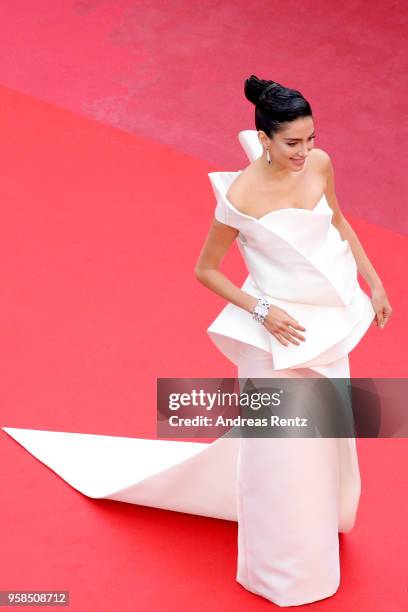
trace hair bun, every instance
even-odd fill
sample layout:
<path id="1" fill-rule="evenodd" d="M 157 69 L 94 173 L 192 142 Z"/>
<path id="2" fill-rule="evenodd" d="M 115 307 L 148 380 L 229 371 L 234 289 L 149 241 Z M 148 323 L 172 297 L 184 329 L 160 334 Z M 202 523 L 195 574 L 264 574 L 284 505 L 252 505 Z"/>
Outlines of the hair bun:
<path id="1" fill-rule="evenodd" d="M 264 88 L 259 97 L 258 101 L 258 105 L 263 105 L 265 102 L 267 98 L 268 92 L 273 89 L 277 89 L 281 86 L 276 82 L 271 82 L 268 86 Z"/>
<path id="2" fill-rule="evenodd" d="M 255 75 L 251 75 L 245 82 L 244 91 L 246 98 L 250 101 L 257 106 L 263 105 L 265 101 L 270 90 L 277 89 L 282 86 L 278 83 L 273 81 L 260 79 Z"/>

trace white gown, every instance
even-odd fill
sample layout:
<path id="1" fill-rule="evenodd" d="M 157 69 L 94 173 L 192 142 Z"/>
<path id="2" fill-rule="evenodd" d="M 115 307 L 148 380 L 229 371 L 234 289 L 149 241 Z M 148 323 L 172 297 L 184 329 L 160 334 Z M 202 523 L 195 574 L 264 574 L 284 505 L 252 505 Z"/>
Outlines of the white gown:
<path id="1" fill-rule="evenodd" d="M 257 219 L 236 209 L 226 195 L 239 172 L 211 172 L 209 176 L 217 203 L 215 214 L 216 220 L 238 229 L 237 244 L 249 273 L 241 288 L 255 297 L 267 295 L 272 303 L 284 309 L 306 328 L 306 341 L 298 345 L 283 345 L 243 309 L 229 302 L 207 330 L 214 343 L 236 366 L 243 386 L 246 377 L 270 378 L 279 377 L 315 377 L 346 378 L 350 376 L 348 355 L 369 327 L 375 315 L 371 300 L 360 288 L 357 278 L 357 267 L 351 248 L 331 222 L 333 213 L 324 195 L 312 210 L 284 208 L 270 212 Z M 355 521 L 361 489 L 357 452 L 354 438 L 242 438 L 237 467 L 238 559 L 236 580 L 246 588 L 282 606 L 301 605 L 325 598 L 335 593 L 340 583 L 340 572 L 338 532 L 350 531 Z M 255 130 L 239 133 L 239 139 L 252 162 L 263 152 Z"/>
<path id="2" fill-rule="evenodd" d="M 73 487 L 89 497 L 110 499 L 238 522 L 237 581 L 248 590 L 263 596 L 280 606 L 300 605 L 330 596 L 337 590 L 340 581 L 338 533 L 349 531 L 354 524 L 360 493 L 360 475 L 354 438 L 238 438 L 222 437 L 211 443 L 143 439 L 3 427 L 8 434 Z M 304 344 L 283 346 L 246 311 L 228 302 L 206 331 L 221 352 L 237 366 L 237 375 L 259 377 L 314 376 L 349 377 L 348 354 L 366 332 L 375 315 L 370 299 L 359 287 L 355 261 L 349 245 L 331 223 L 332 212 L 323 195 L 314 210 L 286 209 L 274 211 L 257 220 L 237 210 L 225 196 L 238 172 L 210 172 L 209 177 L 217 202 L 215 213 L 216 219 L 240 230 L 237 241 L 249 273 L 241 289 L 255 296 L 267 294 L 273 303 L 285 309 L 306 328 Z M 255 129 L 239 132 L 239 139 L 251 162 L 262 153 Z"/>

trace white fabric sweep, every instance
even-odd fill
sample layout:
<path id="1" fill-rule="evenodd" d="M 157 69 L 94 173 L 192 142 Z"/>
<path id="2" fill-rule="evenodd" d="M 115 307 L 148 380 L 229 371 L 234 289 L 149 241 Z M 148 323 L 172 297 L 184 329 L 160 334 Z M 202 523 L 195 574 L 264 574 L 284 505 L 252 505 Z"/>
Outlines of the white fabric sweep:
<path id="1" fill-rule="evenodd" d="M 228 520 L 237 520 L 235 492 L 235 476 L 239 443 L 239 438 L 221 438 L 210 444 L 206 443 L 133 438 L 4 427 L 2 429 L 39 460 L 50 468 L 75 489 L 92 498 L 103 498 Z"/>

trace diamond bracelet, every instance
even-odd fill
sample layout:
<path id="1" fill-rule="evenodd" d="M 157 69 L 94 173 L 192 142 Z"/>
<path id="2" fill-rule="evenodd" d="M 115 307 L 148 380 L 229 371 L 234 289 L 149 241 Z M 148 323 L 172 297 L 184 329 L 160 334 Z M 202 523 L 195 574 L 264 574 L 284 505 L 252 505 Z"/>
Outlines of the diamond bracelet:
<path id="1" fill-rule="evenodd" d="M 263 296 L 258 299 L 256 306 L 252 309 L 252 318 L 259 322 L 263 324 L 269 310 L 270 304 L 266 296 Z"/>

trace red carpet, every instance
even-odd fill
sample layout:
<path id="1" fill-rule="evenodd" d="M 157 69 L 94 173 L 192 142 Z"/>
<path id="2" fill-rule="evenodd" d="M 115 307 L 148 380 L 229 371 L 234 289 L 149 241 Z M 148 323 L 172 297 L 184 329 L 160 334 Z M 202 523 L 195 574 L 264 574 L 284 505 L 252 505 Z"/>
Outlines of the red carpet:
<path id="1" fill-rule="evenodd" d="M 253 128 L 253 108 L 243 97 L 243 80 L 252 73 L 299 89 L 310 100 L 315 116 L 316 146 L 328 151 L 335 163 L 338 200 L 385 284 L 395 314 L 384 331 L 373 326 L 350 356 L 352 377 L 406 377 L 407 367 L 406 277 L 408 214 L 404 199 L 408 175 L 404 164 L 405 130 L 407 8 L 401 3 L 356 4 L 348 0 L 340 4 L 259 1 L 256 7 L 242 0 L 199 4 L 134 2 L 130 0 L 81 0 L 24 2 L 17 0 L 2 7 L 0 54 L 1 200 L 0 247 L 1 282 L 0 305 L 1 342 L 0 426 L 155 438 L 156 377 L 234 376 L 235 369 L 214 347 L 204 331 L 225 303 L 197 282 L 192 272 L 216 206 L 206 172 L 243 168 L 248 162 L 237 140 L 238 131 Z M 88 498 L 75 491 L 0 430 L 0 590 L 70 590 L 72 612 L 180 611 L 276 609 L 268 601 L 247 592 L 236 581 L 237 524 L 230 522 Z M 331 611 L 408 612 L 406 489 L 407 440 L 358 440 L 363 495 L 355 528 L 341 537 L 341 586 L 335 597 L 295 609 Z M 246 273 L 235 245 L 222 266 L 234 282 L 243 282 Z"/>
<path id="2" fill-rule="evenodd" d="M 224 303 L 194 280 L 193 267 L 215 207 L 206 173 L 214 168 L 178 152 L 3 88 L 1 92 L 2 176 L 1 270 L 2 376 L 0 426 L 6 426 L 126 436 L 155 437 L 155 377 L 234 376 L 234 368 L 213 348 L 204 330 Z M 113 502 L 90 500 L 75 491 L 3 433 L 0 437 L 2 498 L 1 515 L 0 590 L 70 590 L 72 611 L 207 609 L 210 602 L 213 608 L 258 609 L 270 605 L 235 583 L 237 524 Z M 342 537 L 342 582 L 337 596 L 312 605 L 318 610 L 406 610 L 407 595 L 404 557 L 407 528 L 405 519 L 407 440 L 358 440 L 363 484 L 362 498 L 356 528 Z M 386 330 L 371 327 L 364 341 L 351 354 L 352 376 L 403 376 L 406 364 L 406 296 L 402 292 L 407 238 L 347 215 L 386 283 L 395 314 Z M 236 282 L 244 279 L 245 272 L 235 249 L 224 265 Z"/>
<path id="3" fill-rule="evenodd" d="M 243 80 L 253 73 L 300 90 L 310 100 L 315 117 L 316 146 L 328 151 L 335 161 L 339 200 L 345 210 L 360 215 L 372 223 L 408 234 L 408 210 L 403 198 L 408 189 L 408 176 L 403 159 L 405 150 L 407 80 L 403 78 L 407 68 L 407 40 L 408 14 L 406 2 L 386 2 L 359 3 L 349 0 L 338 3 L 317 0 L 313 2 L 258 0 L 255 7 L 245 0 L 208 0 L 204 3 L 152 2 L 129 0 L 37 0 L 33 2 L 15 0 L 2 5 L 0 24 L 0 79 L 1 84 L 150 140 L 155 153 L 162 150 L 153 143 L 160 143 L 220 168 L 240 168 L 246 159 L 240 147 L 234 145 L 235 136 L 241 129 L 253 128 L 253 107 L 243 96 Z"/>

